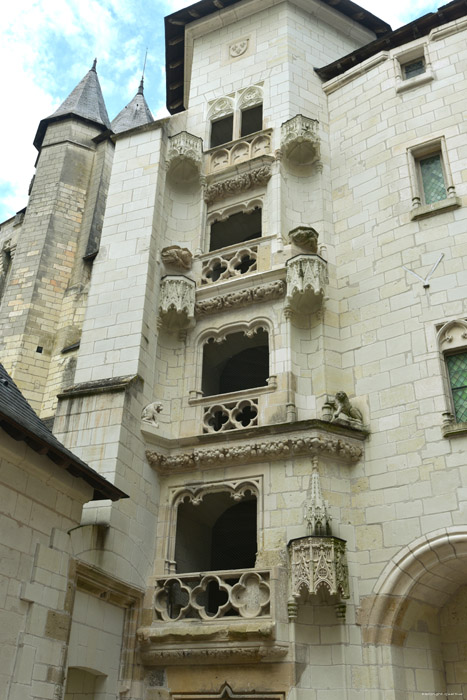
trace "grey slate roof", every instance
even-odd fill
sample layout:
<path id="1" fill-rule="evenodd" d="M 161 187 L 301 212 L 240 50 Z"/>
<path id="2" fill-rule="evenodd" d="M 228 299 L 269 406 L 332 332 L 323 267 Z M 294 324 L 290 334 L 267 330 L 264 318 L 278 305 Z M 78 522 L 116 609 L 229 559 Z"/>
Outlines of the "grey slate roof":
<path id="1" fill-rule="evenodd" d="M 114 133 L 117 134 L 142 125 L 154 122 L 153 117 L 145 99 L 143 89 L 143 81 L 142 79 L 139 88 L 136 94 L 129 104 L 124 107 L 119 114 L 115 117 L 111 123 L 111 128 Z"/>
<path id="2" fill-rule="evenodd" d="M 55 463 L 76 477 L 81 478 L 94 488 L 94 500 L 105 499 L 117 500 L 127 495 L 108 481 L 76 456 L 61 443 L 44 424 L 26 400 L 1 363 L 0 365 L 0 427 L 16 440 L 23 440 L 34 450 L 45 455 Z"/>
<path id="3" fill-rule="evenodd" d="M 94 61 L 93 66 L 54 113 L 41 121 L 33 144 L 39 149 L 49 123 L 63 118 L 69 116 L 75 116 L 105 128 L 110 128 L 110 123 L 102 92 L 98 78 L 96 68 L 96 61 Z"/>

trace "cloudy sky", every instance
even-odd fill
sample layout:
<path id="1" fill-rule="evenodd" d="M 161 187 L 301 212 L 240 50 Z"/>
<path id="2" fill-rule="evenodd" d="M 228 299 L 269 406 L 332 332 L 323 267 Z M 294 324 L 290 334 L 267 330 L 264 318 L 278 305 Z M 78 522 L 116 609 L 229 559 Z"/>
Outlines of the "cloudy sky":
<path id="1" fill-rule="evenodd" d="M 6 0 L 2 6 L 2 19 L 0 31 L 0 57 L 3 106 L 0 112 L 0 223 L 27 204 L 27 189 L 34 170 L 35 152 L 32 143 L 39 121 L 54 111 L 92 65 L 94 57 L 98 58 L 98 73 L 110 118 L 114 117 L 136 93 L 147 46 L 148 50 L 145 85 L 145 95 L 155 117 L 166 115 L 164 104 L 164 16 L 194 3 L 182 0 Z M 438 3 L 427 0 L 394 0 L 387 4 L 377 0 L 362 0 L 359 4 L 388 22 L 395 28 L 437 8 Z"/>

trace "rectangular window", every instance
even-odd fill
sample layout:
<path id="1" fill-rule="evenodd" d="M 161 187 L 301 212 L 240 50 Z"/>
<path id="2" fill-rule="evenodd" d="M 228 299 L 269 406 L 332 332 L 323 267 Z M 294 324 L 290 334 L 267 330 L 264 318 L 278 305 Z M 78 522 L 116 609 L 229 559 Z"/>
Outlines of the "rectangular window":
<path id="1" fill-rule="evenodd" d="M 233 137 L 233 113 L 227 116 L 212 122 L 211 129 L 210 147 L 215 147 L 232 141 Z"/>
<path id="2" fill-rule="evenodd" d="M 262 130 L 263 126 L 263 110 L 262 103 L 251 108 L 243 110 L 241 113 L 241 137 L 243 137 Z"/>
<path id="3" fill-rule="evenodd" d="M 441 154 L 437 153 L 418 160 L 425 204 L 431 204 L 443 200 L 447 198 L 447 193 L 444 173 L 442 163 Z"/>
<path id="4" fill-rule="evenodd" d="M 453 400 L 456 422 L 460 423 L 467 422 L 467 353 L 460 353 L 462 354 L 446 355 L 446 361 Z"/>
<path id="5" fill-rule="evenodd" d="M 423 57 L 422 57 L 415 60 L 402 64 L 401 68 L 402 70 L 402 76 L 405 81 L 416 76 L 423 74 L 426 70 L 425 61 Z"/>
<path id="6" fill-rule="evenodd" d="M 210 251 L 217 250 L 228 246 L 237 244 L 261 237 L 262 231 L 262 226 L 261 209 L 257 208 L 251 213 L 239 212 L 230 216 L 224 221 L 216 221 L 211 226 Z"/>

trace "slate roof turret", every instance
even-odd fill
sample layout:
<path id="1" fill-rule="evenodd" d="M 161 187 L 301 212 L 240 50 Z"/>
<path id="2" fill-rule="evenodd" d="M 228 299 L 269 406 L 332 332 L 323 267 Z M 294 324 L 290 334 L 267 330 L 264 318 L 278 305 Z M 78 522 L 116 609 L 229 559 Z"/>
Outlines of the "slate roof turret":
<path id="1" fill-rule="evenodd" d="M 104 130 L 110 128 L 110 123 L 105 104 L 96 69 L 96 60 L 94 60 L 92 67 L 64 101 L 54 113 L 40 122 L 34 141 L 34 145 L 39 151 L 48 125 L 52 122 L 68 117 L 73 116 L 99 126 Z"/>
<path id="2" fill-rule="evenodd" d="M 144 96 L 144 91 L 143 78 L 141 80 L 138 91 L 129 104 L 124 107 L 119 114 L 115 117 L 111 123 L 111 129 L 116 134 L 150 123 L 154 122 L 154 119 L 149 108 Z"/>

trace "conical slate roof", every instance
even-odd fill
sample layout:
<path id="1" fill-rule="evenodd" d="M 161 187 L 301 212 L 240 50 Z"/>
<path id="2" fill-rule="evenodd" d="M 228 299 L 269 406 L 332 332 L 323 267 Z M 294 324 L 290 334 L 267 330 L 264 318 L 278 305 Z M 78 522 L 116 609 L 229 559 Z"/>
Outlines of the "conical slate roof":
<path id="1" fill-rule="evenodd" d="M 111 129 L 116 134 L 121 133 L 128 130 L 154 121 L 153 117 L 145 99 L 143 89 L 143 78 L 136 94 L 129 104 L 124 107 L 119 114 L 115 117 L 111 123 Z"/>
<path id="2" fill-rule="evenodd" d="M 49 123 L 60 119 L 67 116 L 76 116 L 106 128 L 110 128 L 110 123 L 96 70 L 96 59 L 92 67 L 70 94 L 53 114 L 41 121 L 33 144 L 39 149 Z"/>

